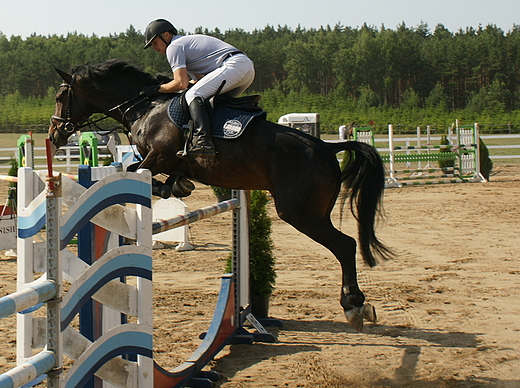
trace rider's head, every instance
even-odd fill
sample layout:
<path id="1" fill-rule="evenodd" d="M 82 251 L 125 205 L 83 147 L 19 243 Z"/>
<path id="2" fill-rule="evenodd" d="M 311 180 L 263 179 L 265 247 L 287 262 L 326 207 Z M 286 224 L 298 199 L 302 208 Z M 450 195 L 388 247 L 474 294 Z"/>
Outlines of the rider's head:
<path id="1" fill-rule="evenodd" d="M 174 37 L 178 33 L 176 28 L 168 21 L 164 19 L 158 19 L 149 23 L 145 31 L 145 41 L 144 50 L 152 45 L 152 41 L 157 37 L 161 38 L 165 42 L 167 46 L 170 43 L 165 41 L 161 34 L 165 32 L 170 32 Z"/>

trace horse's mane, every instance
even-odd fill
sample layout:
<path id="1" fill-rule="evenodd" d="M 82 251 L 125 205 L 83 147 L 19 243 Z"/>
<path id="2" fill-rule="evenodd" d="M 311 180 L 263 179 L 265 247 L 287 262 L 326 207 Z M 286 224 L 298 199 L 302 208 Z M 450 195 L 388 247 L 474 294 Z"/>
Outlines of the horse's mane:
<path id="1" fill-rule="evenodd" d="M 96 64 L 86 64 L 77 66 L 71 69 L 71 73 L 81 77 L 87 77 L 96 83 L 106 83 L 114 80 L 114 78 L 125 78 L 126 80 L 136 84 L 144 85 L 149 84 L 157 84 L 167 82 L 170 78 L 163 75 L 157 75 L 155 76 L 141 70 L 127 61 L 119 59 L 112 59 L 105 62 Z"/>

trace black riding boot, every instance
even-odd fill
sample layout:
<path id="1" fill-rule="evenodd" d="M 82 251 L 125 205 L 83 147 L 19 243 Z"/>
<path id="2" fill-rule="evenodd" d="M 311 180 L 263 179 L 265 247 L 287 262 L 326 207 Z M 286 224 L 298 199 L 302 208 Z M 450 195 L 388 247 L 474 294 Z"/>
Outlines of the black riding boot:
<path id="1" fill-rule="evenodd" d="M 193 121 L 194 129 L 194 138 L 196 142 L 187 152 L 187 156 L 190 158 L 195 158 L 199 157 L 209 159 L 215 158 L 216 154 L 215 148 L 211 139 L 210 130 L 210 119 L 202 98 L 196 97 L 189 106 L 189 110 Z"/>

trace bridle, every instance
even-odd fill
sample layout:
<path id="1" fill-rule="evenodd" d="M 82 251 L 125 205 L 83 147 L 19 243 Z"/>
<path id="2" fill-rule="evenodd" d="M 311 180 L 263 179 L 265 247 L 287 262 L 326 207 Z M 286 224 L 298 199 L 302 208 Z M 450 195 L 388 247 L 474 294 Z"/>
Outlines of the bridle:
<path id="1" fill-rule="evenodd" d="M 74 74 L 70 83 L 61 83 L 60 88 L 67 87 L 67 98 L 66 113 L 66 117 L 51 115 L 50 122 L 53 128 L 61 134 L 68 137 L 78 129 L 86 126 L 82 123 L 89 120 L 87 119 L 77 123 L 72 123 L 71 110 L 70 108 L 73 101 L 77 108 L 78 107 L 74 98 L 72 86 L 73 87 L 75 80 Z M 57 126 L 53 120 L 57 121 L 65 124 L 62 126 Z M 83 119 L 85 117 L 82 115 Z"/>
<path id="2" fill-rule="evenodd" d="M 119 110 L 123 121 L 125 121 L 125 115 L 134 107 L 146 98 L 148 98 L 144 95 L 140 94 L 135 97 L 125 101 L 117 105 L 102 113 L 105 116 L 95 120 L 82 114 L 74 97 L 73 86 L 75 82 L 75 77 L 73 74 L 70 83 L 62 83 L 59 88 L 66 87 L 67 89 L 67 103 L 65 117 L 53 115 L 51 116 L 50 121 L 52 127 L 61 134 L 68 137 L 81 128 L 94 126 L 97 130 L 101 130 L 101 128 L 97 126 L 97 123 L 110 117 L 108 114 L 116 110 Z M 75 123 L 72 121 L 71 112 L 71 105 L 74 104 L 82 119 Z M 126 133 L 128 130 L 124 127 L 117 126 L 107 131 L 108 133 L 113 132 L 118 129 L 123 129 Z M 124 111 L 120 109 L 127 104 L 131 104 Z M 56 125 L 55 121 L 65 124 L 62 126 Z"/>

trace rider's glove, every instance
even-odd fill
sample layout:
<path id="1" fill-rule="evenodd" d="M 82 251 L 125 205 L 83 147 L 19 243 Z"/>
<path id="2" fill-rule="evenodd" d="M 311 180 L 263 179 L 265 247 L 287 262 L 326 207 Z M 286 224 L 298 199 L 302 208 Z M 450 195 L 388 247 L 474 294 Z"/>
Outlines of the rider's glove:
<path id="1" fill-rule="evenodd" d="M 145 95 L 150 98 L 156 97 L 160 95 L 161 94 L 159 91 L 160 85 L 147 85 L 149 86 L 144 86 L 141 92 L 141 95 Z"/>

